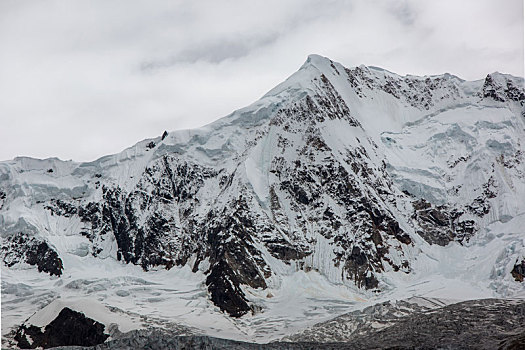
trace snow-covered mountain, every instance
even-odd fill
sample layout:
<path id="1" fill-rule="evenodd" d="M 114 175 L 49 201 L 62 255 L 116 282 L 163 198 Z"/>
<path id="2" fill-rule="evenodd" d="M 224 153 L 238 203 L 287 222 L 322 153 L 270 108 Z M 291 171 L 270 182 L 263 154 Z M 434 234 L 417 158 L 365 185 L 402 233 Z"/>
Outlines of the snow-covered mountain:
<path id="1" fill-rule="evenodd" d="M 200 129 L 164 133 L 161 137 L 144 140 L 116 155 L 110 155 L 88 163 L 22 157 L 0 163 L 0 228 L 2 239 L 2 335 L 52 301 L 88 312 L 97 308 L 77 306 L 99 304 L 100 314 L 118 313 L 120 328 L 131 329 L 153 324 L 165 328 L 181 324 L 207 334 L 239 339 L 262 341 L 279 338 L 304 327 L 383 300 L 422 296 L 463 300 L 489 297 L 524 298 L 525 238 L 525 96 L 523 79 L 495 72 L 480 81 L 465 81 L 451 74 L 423 77 L 398 75 L 379 68 L 362 66 L 349 69 L 322 56 L 311 55 L 298 71 L 253 104 Z"/>

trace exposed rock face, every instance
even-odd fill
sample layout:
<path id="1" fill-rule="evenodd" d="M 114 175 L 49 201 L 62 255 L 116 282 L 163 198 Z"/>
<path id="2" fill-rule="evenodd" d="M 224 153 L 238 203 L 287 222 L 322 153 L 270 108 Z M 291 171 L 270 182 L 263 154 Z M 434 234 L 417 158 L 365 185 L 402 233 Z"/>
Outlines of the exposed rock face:
<path id="1" fill-rule="evenodd" d="M 488 74 L 485 80 L 483 87 L 483 92 L 481 96 L 491 98 L 497 101 L 502 102 L 507 100 L 520 101 L 525 101 L 525 94 L 523 91 L 522 87 L 518 86 L 511 80 L 507 78 L 500 76 L 496 76 L 493 74 Z"/>
<path id="2" fill-rule="evenodd" d="M 15 340 L 18 342 L 18 346 L 23 349 L 50 348 L 60 346 L 76 345 L 81 346 L 90 346 L 103 343 L 108 337 L 104 332 L 105 326 L 98 322 L 87 317 L 83 314 L 65 307 L 54 320 L 46 326 L 43 332 L 40 328 L 32 325 L 28 327 L 24 325 L 20 326 L 15 336 Z"/>
<path id="3" fill-rule="evenodd" d="M 418 222 L 421 228 L 417 233 L 429 243 L 445 246 L 452 241 L 462 242 L 469 239 L 476 231 L 475 221 L 471 220 L 459 220 L 463 212 L 448 208 L 444 205 L 439 206 L 435 206 L 423 199 L 413 202 L 414 212 L 413 218 Z"/>
<path id="4" fill-rule="evenodd" d="M 384 79 L 378 80 L 370 67 L 361 66 L 353 69 L 345 69 L 348 81 L 355 90 L 357 94 L 360 98 L 366 98 L 370 91 L 382 91 L 392 96 L 396 99 L 407 103 L 412 107 L 424 110 L 429 110 L 437 104 L 438 104 L 440 99 L 460 99 L 462 96 L 453 76 L 446 74 L 439 76 L 427 77 L 423 78 L 410 76 L 403 77 L 389 74 L 384 74 Z"/>
<path id="5" fill-rule="evenodd" d="M 520 264 L 519 261 L 513 268 L 513 269 L 511 272 L 512 276 L 514 277 L 516 281 L 522 282 L 524 281 L 525 273 L 525 260 L 522 260 Z"/>
<path id="6" fill-rule="evenodd" d="M 194 272 L 202 271 L 211 302 L 235 318 L 258 309 L 250 301 L 248 289 L 266 289 L 284 270 L 317 271 L 333 283 L 355 286 L 367 293 L 384 291 L 389 285 L 382 273 L 410 274 L 420 242 L 445 246 L 451 242 L 466 243 L 489 222 L 507 221 L 521 214 L 523 207 L 513 202 L 525 195 L 521 180 L 525 174 L 520 113 L 525 96 L 519 79 L 494 73 L 483 82 L 466 82 L 448 74 L 432 77 L 401 76 L 373 67 L 346 68 L 325 58 L 312 55 L 296 74 L 254 104 L 200 130 L 167 134 L 142 142 L 120 154 L 83 164 L 22 158 L 0 165 L 0 223 L 2 231 L 2 260 L 11 268 L 24 261 L 49 274 L 60 276 L 63 270 L 61 255 L 76 250 L 49 238 L 63 235 L 79 238 L 90 255 L 139 265 L 145 270 L 189 265 Z M 13 218 L 24 215 L 27 224 L 20 229 Z"/>
<path id="7" fill-rule="evenodd" d="M 251 310 L 240 284 L 248 285 L 253 288 L 266 288 L 265 275 L 269 278 L 270 271 L 257 249 L 253 238 L 257 234 L 254 222 L 250 217 L 246 217 L 246 213 L 250 211 L 245 201 L 241 198 L 235 203 L 229 204 L 235 209 L 232 214 L 223 213 L 214 219 L 213 214 L 207 216 L 212 221 L 206 234 L 210 249 L 208 257 L 211 263 L 210 272 L 205 282 L 211 294 L 211 300 L 223 310 L 228 312 L 231 316 L 238 317 Z"/>
<path id="8" fill-rule="evenodd" d="M 45 241 L 35 237 L 30 237 L 22 233 L 18 233 L 8 238 L 7 242 L 2 246 L 3 263 L 9 267 L 21 262 L 36 266 L 39 272 L 43 272 L 58 276 L 62 275 L 63 267 L 62 261 L 55 250 L 48 245 Z"/>

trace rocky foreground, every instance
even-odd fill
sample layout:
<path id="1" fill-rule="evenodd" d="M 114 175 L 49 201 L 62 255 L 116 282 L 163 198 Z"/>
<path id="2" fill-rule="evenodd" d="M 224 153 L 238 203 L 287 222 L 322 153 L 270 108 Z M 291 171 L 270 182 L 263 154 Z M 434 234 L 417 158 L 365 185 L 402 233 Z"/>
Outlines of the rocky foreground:
<path id="1" fill-rule="evenodd" d="M 340 316 L 330 321 L 318 324 L 300 333 L 287 337 L 281 341 L 264 344 L 251 343 L 198 335 L 188 336 L 178 336 L 159 328 L 145 329 L 114 335 L 110 341 L 93 346 L 65 346 L 54 349 L 204 349 L 388 349 L 525 349 L 525 301 L 514 300 L 488 299 L 467 301 L 444 306 L 422 299 L 413 300 L 381 303 L 367 308 Z M 68 334 L 68 341 L 75 330 L 62 327 L 61 332 Z M 27 341 L 18 343 L 25 348 L 34 348 L 40 345 L 35 342 L 30 347 Z M 60 330 L 54 330 L 54 335 L 60 337 Z M 99 327 L 97 323 L 93 321 L 94 327 Z M 84 328 L 83 333 L 91 331 Z M 101 336 L 102 341 L 108 337 Z"/>

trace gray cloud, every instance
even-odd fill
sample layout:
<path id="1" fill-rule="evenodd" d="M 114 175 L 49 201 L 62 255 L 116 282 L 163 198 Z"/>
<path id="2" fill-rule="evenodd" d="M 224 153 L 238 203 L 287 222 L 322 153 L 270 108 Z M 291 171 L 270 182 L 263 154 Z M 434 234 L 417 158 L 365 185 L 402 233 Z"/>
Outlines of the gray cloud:
<path id="1" fill-rule="evenodd" d="M 229 38 L 225 38 L 218 41 L 198 43 L 193 47 L 187 48 L 166 58 L 152 61 L 141 62 L 140 69 L 145 71 L 154 70 L 170 67 L 176 64 L 185 63 L 192 64 L 201 61 L 217 64 L 229 59 L 238 59 L 247 56 L 254 50 L 271 44 L 277 40 L 278 34 L 269 34 L 260 36 Z"/>
<path id="2" fill-rule="evenodd" d="M 392 2 L 389 5 L 389 9 L 394 16 L 403 24 L 409 26 L 413 24 L 416 18 L 415 8 L 413 8 L 408 0 L 402 0 L 398 1 Z"/>
<path id="3" fill-rule="evenodd" d="M 64 1 L 26 1 L 4 0 L 0 4 L 0 134 L 4 147 L 0 147 L 0 159 L 8 159 L 20 154 L 39 157 L 58 156 L 66 159 L 91 160 L 104 154 L 117 152 L 141 139 L 158 135 L 163 131 L 201 126 L 254 101 L 297 69 L 310 53 L 322 54 L 349 66 L 364 64 L 378 66 L 402 74 L 436 74 L 449 72 L 466 79 L 478 79 L 495 70 L 523 76 L 523 2 L 519 0 L 440 0 L 330 0 L 202 1 L 151 1 L 100 0 L 68 2 Z"/>

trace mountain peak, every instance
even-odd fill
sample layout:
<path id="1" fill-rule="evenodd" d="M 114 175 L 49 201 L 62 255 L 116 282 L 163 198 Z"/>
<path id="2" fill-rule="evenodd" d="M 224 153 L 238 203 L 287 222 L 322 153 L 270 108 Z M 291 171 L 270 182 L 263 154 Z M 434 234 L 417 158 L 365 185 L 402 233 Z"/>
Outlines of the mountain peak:
<path id="1" fill-rule="evenodd" d="M 325 75 L 329 75 L 332 73 L 337 72 L 336 75 L 340 71 L 344 71 L 343 65 L 334 61 L 327 57 L 321 55 L 315 54 L 309 54 L 305 62 L 300 69 L 304 69 L 310 67 L 314 67 L 318 71 Z M 366 69 L 363 65 L 362 67 Z"/>
<path id="2" fill-rule="evenodd" d="M 307 61 L 306 59 L 305 64 L 311 64 L 315 66 L 323 66 L 331 64 L 333 61 L 327 57 L 316 54 L 311 54 L 307 56 Z"/>

